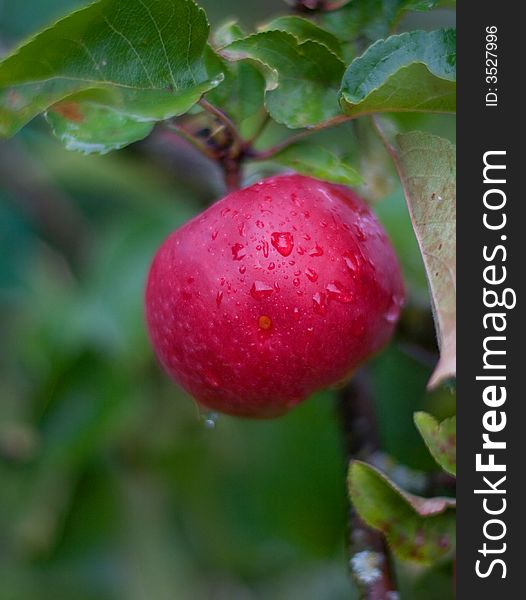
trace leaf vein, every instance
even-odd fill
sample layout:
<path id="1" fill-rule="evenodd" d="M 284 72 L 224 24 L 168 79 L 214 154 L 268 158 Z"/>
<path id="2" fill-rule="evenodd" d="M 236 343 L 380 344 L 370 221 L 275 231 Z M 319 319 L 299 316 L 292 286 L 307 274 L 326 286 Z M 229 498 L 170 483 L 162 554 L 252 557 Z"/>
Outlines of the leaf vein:
<path id="1" fill-rule="evenodd" d="M 136 56 L 145 73 L 146 76 L 152 88 L 155 87 L 152 79 L 145 65 L 141 56 L 137 51 L 135 47 L 129 38 L 124 34 L 114 27 L 114 26 L 109 20 L 106 15 L 103 15 L 103 19 L 113 32 L 126 41 L 130 48 Z"/>

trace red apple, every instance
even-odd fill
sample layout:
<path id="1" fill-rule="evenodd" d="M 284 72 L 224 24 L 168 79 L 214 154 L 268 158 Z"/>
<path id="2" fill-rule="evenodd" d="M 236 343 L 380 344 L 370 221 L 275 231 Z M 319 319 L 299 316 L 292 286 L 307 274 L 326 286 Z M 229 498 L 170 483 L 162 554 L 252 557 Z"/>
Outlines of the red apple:
<path id="1" fill-rule="evenodd" d="M 383 229 L 364 202 L 348 188 L 293 174 L 273 177 L 230 194 L 171 234 L 157 252 L 149 274 L 146 293 L 147 326 L 157 355 L 169 375 L 184 388 L 206 409 L 249 417 L 275 417 L 287 411 L 315 391 L 345 381 L 363 360 L 380 349 L 389 339 L 397 322 L 404 294 L 398 261 Z"/>

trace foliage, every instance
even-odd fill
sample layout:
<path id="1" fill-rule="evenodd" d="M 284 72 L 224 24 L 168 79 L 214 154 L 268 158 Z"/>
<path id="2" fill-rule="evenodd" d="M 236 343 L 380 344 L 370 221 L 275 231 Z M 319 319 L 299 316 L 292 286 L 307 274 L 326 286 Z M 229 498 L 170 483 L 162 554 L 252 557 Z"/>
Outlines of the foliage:
<path id="1" fill-rule="evenodd" d="M 316 146 L 309 144 L 297 144 L 284 150 L 275 156 L 274 161 L 291 168 L 300 173 L 336 183 L 350 186 L 357 185 L 362 181 L 358 172 L 346 163 L 346 161 L 321 146 Z"/>
<path id="2" fill-rule="evenodd" d="M 267 173 L 286 168 L 361 189 L 374 204 L 399 253 L 408 288 L 408 302 L 397 341 L 371 364 L 381 450 L 389 459 L 352 462 L 348 474 L 349 495 L 362 520 L 385 535 L 398 560 L 404 599 L 429 598 L 427 581 L 440 581 L 440 598 L 450 597 L 450 561 L 454 547 L 454 502 L 450 497 L 456 450 L 454 396 L 442 383 L 455 377 L 455 171 L 454 120 L 455 102 L 455 34 L 431 9 L 455 4 L 449 0 L 356 0 L 303 6 L 303 15 L 269 16 L 254 29 L 232 20 L 211 28 L 204 10 L 192 0 L 99 0 L 85 7 L 68 0 L 34 4 L 34 16 L 21 15 L 19 4 L 6 0 L 9 19 L 0 14 L 0 42 L 37 29 L 58 13 L 78 9 L 32 35 L 0 61 L 0 136 L 17 138 L 0 143 L 0 301 L 2 326 L 0 421 L 0 598 L 206 598 L 214 591 L 219 597 L 348 598 L 341 543 L 346 514 L 340 492 L 344 482 L 337 428 L 330 410 L 337 392 L 325 392 L 279 422 L 249 423 L 222 417 L 214 431 L 207 431 L 189 399 L 163 379 L 149 352 L 142 322 L 142 289 L 149 258 L 163 237 L 222 192 L 217 166 L 222 167 L 227 185 L 256 180 Z M 426 315 L 433 309 L 441 356 L 433 373 L 427 358 L 435 350 Z M 412 10 L 422 26 L 403 32 L 404 16 Z M 377 133 L 394 162 L 400 182 L 387 164 Z M 225 15 L 225 7 L 203 0 L 208 13 Z M 43 115 L 58 141 L 44 134 L 39 115 Z M 445 487 L 431 485 L 440 466 Z M 255 9 L 239 1 L 233 14 Z M 66 153 L 60 146 L 94 156 Z"/>
<path id="3" fill-rule="evenodd" d="M 428 447 L 430 452 L 441 467 L 452 475 L 456 475 L 456 417 L 446 419 L 440 423 L 432 416 L 424 412 L 419 412 L 415 414 L 415 423 L 418 428 Z"/>
<path id="4" fill-rule="evenodd" d="M 433 310 L 437 327 L 441 357 L 430 381 L 430 386 L 435 386 L 442 381 L 455 376 L 456 356 L 456 149 L 449 141 L 424 133 L 414 132 L 409 134 L 399 135 L 392 151 L 402 180 L 414 228 L 425 264 L 433 302 Z"/>
<path id="5" fill-rule="evenodd" d="M 344 112 L 350 115 L 360 115 L 381 112 L 410 111 L 415 112 L 423 111 L 454 112 L 456 104 L 455 88 L 456 44 L 455 30 L 441 30 L 432 32 L 415 31 L 392 36 L 384 40 L 380 40 L 372 45 L 348 67 L 342 82 L 342 100 Z"/>
<path id="6" fill-rule="evenodd" d="M 351 465 L 349 471 L 349 486 L 351 498 L 361 517 L 370 525 L 384 532 L 392 549 L 400 558 L 425 564 L 436 562 L 451 554 L 454 548 L 455 532 L 454 501 L 447 498 L 424 498 L 403 492 L 393 483 L 372 466 L 355 460 Z"/>

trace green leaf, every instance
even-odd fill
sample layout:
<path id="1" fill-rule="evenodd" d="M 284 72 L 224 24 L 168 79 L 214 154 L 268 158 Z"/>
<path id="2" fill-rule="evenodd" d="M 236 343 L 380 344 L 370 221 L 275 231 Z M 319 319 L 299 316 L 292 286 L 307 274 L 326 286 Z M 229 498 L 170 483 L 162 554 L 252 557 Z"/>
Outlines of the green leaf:
<path id="1" fill-rule="evenodd" d="M 403 185 L 414 230 L 419 244 L 425 267 L 430 290 L 435 321 L 441 356 L 438 364 L 429 382 L 429 387 L 435 387 L 442 381 L 455 376 L 456 370 L 456 148 L 452 143 L 437 136 L 421 132 L 412 132 L 396 136 L 396 145 L 392 150 Z"/>
<path id="2" fill-rule="evenodd" d="M 454 7 L 456 3 L 456 0 L 404 0 L 404 10 L 413 11 L 425 11 L 437 8 L 450 7 Z"/>
<path id="3" fill-rule="evenodd" d="M 264 77 L 258 68 L 249 62 L 226 63 L 216 54 L 211 49 L 207 55 L 207 64 L 212 73 L 220 69 L 224 74 L 225 78 L 222 84 L 207 93 L 207 99 L 215 105 L 225 111 L 231 118 L 240 123 L 257 113 L 264 106 L 265 87 L 266 83 Z"/>
<path id="4" fill-rule="evenodd" d="M 436 461 L 444 470 L 453 475 L 456 475 L 456 417 L 449 418 L 439 423 L 434 417 L 424 412 L 419 412 L 414 415 L 415 423 L 431 454 Z"/>
<path id="5" fill-rule="evenodd" d="M 230 95 L 225 107 L 227 112 L 235 116 L 239 121 L 243 121 L 258 112 L 264 106 L 265 84 L 265 80 L 260 71 L 252 65 L 248 63 L 239 63 L 236 67 L 234 76 L 230 81 Z"/>
<path id="6" fill-rule="evenodd" d="M 291 128 L 313 127 L 342 113 L 338 104 L 338 90 L 344 70 L 344 63 L 324 45 L 310 40 L 301 43 L 293 34 L 281 31 L 268 31 L 258 33 L 232 43 L 221 51 L 222 55 L 230 61 L 247 60 L 254 61 L 260 66 L 267 80 L 267 89 L 265 99 L 267 109 L 274 120 Z"/>
<path id="7" fill-rule="evenodd" d="M 322 16 L 322 25 L 344 42 L 350 42 L 360 38 L 368 40 L 375 40 L 388 35 L 392 25 L 398 17 L 400 0 L 354 0 L 337 11 L 327 13 Z"/>
<path id="8" fill-rule="evenodd" d="M 335 36 L 308 20 L 300 17 L 292 16 L 281 16 L 260 27 L 260 31 L 283 31 L 294 35 L 299 42 L 314 41 L 324 45 L 336 55 L 341 56 L 342 49 L 339 41 Z"/>
<path id="9" fill-rule="evenodd" d="M 246 34 L 236 20 L 229 20 L 220 25 L 213 33 L 213 46 L 216 48 L 221 48 L 226 46 L 239 39 L 242 39 Z"/>
<path id="10" fill-rule="evenodd" d="M 347 164 L 339 157 L 323 147 L 304 144 L 298 144 L 286 149 L 272 159 L 275 162 L 290 167 L 299 173 L 335 183 L 351 186 L 359 185 L 362 181 L 361 177 L 357 171 Z"/>
<path id="11" fill-rule="evenodd" d="M 204 60 L 209 28 L 204 12 L 191 0 L 101 0 L 64 18 L 29 40 L 0 64 L 0 135 L 12 135 L 34 117 L 60 102 L 75 97 L 75 101 L 90 101 L 89 113 L 93 115 L 94 106 L 109 108 L 103 115 L 108 127 L 102 127 L 100 140 L 94 130 L 90 135 L 87 128 L 95 122 L 87 118 L 78 141 L 81 146 L 87 136 L 106 149 L 120 146 L 137 137 L 141 128 L 136 123 L 154 122 L 184 113 L 192 107 L 205 92 L 217 86 L 223 76 L 219 73 L 209 76 Z M 122 139 L 115 133 L 106 148 L 107 133 L 113 117 L 115 129 L 122 127 Z M 130 125 L 134 133 L 126 130 Z M 80 104 L 79 111 L 85 112 Z M 147 127 L 141 127 L 146 134 Z"/>
<path id="12" fill-rule="evenodd" d="M 405 493 L 379 471 L 368 464 L 354 460 L 349 467 L 348 482 L 351 499 L 361 518 L 370 526 L 384 533 L 393 552 L 402 560 L 409 560 L 424 564 L 432 564 L 451 555 L 455 546 L 455 521 L 454 500 L 449 498 L 424 498 Z"/>
<path id="13" fill-rule="evenodd" d="M 327 7 L 328 10 L 336 10 L 344 6 L 353 0 L 333 0 L 331 1 L 330 1 Z"/>
<path id="14" fill-rule="evenodd" d="M 453 29 L 429 32 L 417 31 L 393 36 L 375 43 L 366 50 L 363 55 L 353 61 L 345 73 L 342 84 L 342 106 L 345 113 L 354 116 L 371 113 L 404 111 L 417 112 L 454 112 L 456 107 L 456 34 Z"/>
<path id="15" fill-rule="evenodd" d="M 95 153 L 104 154 L 110 151 L 119 149 L 129 144 L 144 138 L 150 133 L 153 127 L 153 123 L 141 122 L 111 108 L 94 104 L 82 100 L 79 95 L 78 100 L 74 97 L 56 104 L 45 113 L 46 118 L 55 134 L 68 150 L 76 150 L 88 154 Z"/>
<path id="16" fill-rule="evenodd" d="M 321 15 L 321 25 L 332 33 L 343 42 L 372 41 L 388 36 L 392 29 L 408 10 L 425 11 L 441 6 L 455 4 L 450 0 L 353 0 L 338 10 Z"/>

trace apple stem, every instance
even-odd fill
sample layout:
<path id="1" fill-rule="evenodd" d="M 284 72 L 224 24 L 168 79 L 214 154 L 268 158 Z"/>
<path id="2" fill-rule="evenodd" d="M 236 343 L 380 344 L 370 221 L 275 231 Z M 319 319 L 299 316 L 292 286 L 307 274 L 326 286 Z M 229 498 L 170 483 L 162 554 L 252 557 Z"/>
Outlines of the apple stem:
<path id="1" fill-rule="evenodd" d="M 229 192 L 235 191 L 241 189 L 242 177 L 242 171 L 241 166 L 242 162 L 239 160 L 227 156 L 220 161 L 223 169 L 224 179 L 226 187 Z"/>
<path id="2" fill-rule="evenodd" d="M 209 114 L 218 126 L 211 132 L 206 142 L 198 135 L 172 119 L 166 123 L 168 128 L 186 140 L 208 158 L 216 163 L 222 168 L 226 187 L 229 192 L 240 188 L 242 181 L 242 165 L 247 160 L 262 161 L 271 159 L 293 144 L 318 131 L 349 121 L 353 118 L 345 115 L 339 115 L 315 126 L 307 128 L 302 131 L 283 140 L 270 148 L 263 150 L 256 150 L 253 145 L 271 118 L 267 114 L 251 139 L 245 140 L 234 122 L 228 114 L 202 97 L 199 103 L 204 112 Z"/>
<path id="3" fill-rule="evenodd" d="M 362 600 L 383 600 L 398 597 L 392 561 L 386 540 L 382 533 L 369 527 L 359 516 L 354 506 L 350 505 L 348 514 L 349 538 L 349 565 L 353 579 L 357 586 Z M 379 444 L 374 405 L 371 395 L 367 372 L 362 368 L 340 392 L 338 407 L 339 417 L 342 429 L 347 466 L 353 459 L 368 460 L 378 450 Z M 360 577 L 360 572 L 356 566 L 369 556 L 374 558 L 380 576 L 372 578 Z"/>

